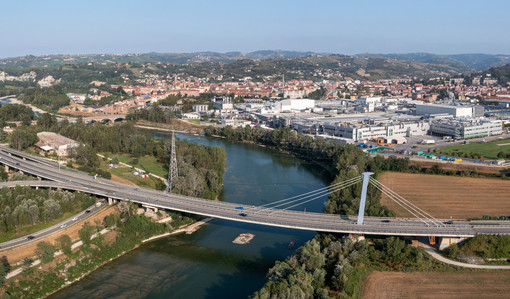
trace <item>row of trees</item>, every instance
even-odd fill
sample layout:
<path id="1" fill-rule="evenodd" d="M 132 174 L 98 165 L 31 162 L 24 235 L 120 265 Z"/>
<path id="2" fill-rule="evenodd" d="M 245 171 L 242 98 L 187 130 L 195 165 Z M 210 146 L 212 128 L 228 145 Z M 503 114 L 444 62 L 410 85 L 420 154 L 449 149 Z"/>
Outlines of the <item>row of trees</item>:
<path id="1" fill-rule="evenodd" d="M 14 188 L 4 188 L 0 189 L 0 232 L 14 232 L 19 227 L 36 224 L 49 221 L 57 218 L 66 213 L 76 213 L 90 206 L 95 202 L 95 198 L 78 192 L 74 193 L 64 191 L 42 190 L 44 189 L 36 190 L 29 187 L 18 187 Z"/>

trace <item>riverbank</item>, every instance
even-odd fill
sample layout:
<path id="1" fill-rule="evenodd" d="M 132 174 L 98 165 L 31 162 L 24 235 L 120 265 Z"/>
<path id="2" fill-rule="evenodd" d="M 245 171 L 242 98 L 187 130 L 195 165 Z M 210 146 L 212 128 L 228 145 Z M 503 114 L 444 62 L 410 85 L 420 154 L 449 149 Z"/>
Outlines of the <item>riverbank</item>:
<path id="1" fill-rule="evenodd" d="M 165 237 L 182 233 L 190 234 L 196 231 L 202 226 L 212 220 L 212 218 L 207 218 L 196 222 L 184 224 L 172 231 L 152 236 L 145 238 L 112 256 L 101 262 L 91 267 L 86 267 L 83 272 L 70 271 L 70 269 L 83 262 L 87 264 L 90 257 L 88 255 L 89 251 L 97 247 L 111 246 L 106 240 L 114 240 L 121 233 L 122 229 L 104 228 L 99 232 L 91 236 L 91 241 L 86 244 L 81 240 L 72 244 L 73 255 L 65 256 L 61 251 L 55 252 L 55 260 L 47 264 L 42 264 L 40 260 L 34 260 L 30 268 L 20 267 L 12 271 L 7 276 L 6 282 L 8 293 L 19 298 L 30 297 L 47 297 L 60 291 L 73 284 L 82 280 L 86 276 L 126 254 L 136 249 L 141 245 L 148 242 Z M 24 289 L 29 290 L 35 288 L 41 284 L 46 284 L 47 279 L 54 280 L 43 288 L 38 287 L 39 290 L 32 293 L 27 293 L 15 286 L 25 285 Z M 21 274 L 25 274 L 19 278 L 15 277 Z M 87 248 L 78 249 L 84 246 Z"/>

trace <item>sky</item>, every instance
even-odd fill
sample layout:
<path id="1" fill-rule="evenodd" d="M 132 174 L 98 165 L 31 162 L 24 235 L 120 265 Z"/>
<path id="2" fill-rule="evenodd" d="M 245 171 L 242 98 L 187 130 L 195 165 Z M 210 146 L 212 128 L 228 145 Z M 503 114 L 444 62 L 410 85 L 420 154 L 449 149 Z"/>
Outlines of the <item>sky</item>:
<path id="1" fill-rule="evenodd" d="M 356 54 L 363 53 L 403 53 L 424 52 L 440 54 L 477 53 L 498 54 L 510 54 L 510 1 L 503 0 L 465 1 L 450 0 L 402 1 L 383 0 L 375 1 L 363 0 L 337 1 L 303 0 L 250 0 L 159 1 L 75 0 L 58 1 L 46 0 L 1 0 L 0 58 L 29 55 L 115 53 L 145 53 L 150 52 L 171 53 L 211 51 L 216 52 L 274 50 L 312 51 L 322 53 Z"/>

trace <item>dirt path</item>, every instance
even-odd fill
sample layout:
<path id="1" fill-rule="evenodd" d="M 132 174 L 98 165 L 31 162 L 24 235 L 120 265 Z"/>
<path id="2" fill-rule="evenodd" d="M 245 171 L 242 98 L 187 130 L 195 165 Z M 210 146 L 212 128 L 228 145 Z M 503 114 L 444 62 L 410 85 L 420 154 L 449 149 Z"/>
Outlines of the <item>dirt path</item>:
<path id="1" fill-rule="evenodd" d="M 480 269 L 503 270 L 510 270 L 510 266 L 500 265 L 479 265 L 464 263 L 448 259 L 439 254 L 435 249 L 431 247 L 424 244 L 420 244 L 420 247 L 435 259 L 444 263 L 461 267 L 467 268 Z"/>

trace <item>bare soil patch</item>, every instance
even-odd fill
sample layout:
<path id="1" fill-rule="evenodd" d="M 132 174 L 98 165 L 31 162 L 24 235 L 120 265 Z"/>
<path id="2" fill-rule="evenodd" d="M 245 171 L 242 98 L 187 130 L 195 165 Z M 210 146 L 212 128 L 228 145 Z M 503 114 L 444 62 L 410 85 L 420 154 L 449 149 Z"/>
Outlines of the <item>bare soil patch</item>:
<path id="1" fill-rule="evenodd" d="M 27 244 L 10 249 L 0 252 L 0 256 L 6 256 L 9 262 L 13 264 L 20 261 L 26 257 L 33 257 L 38 243 L 42 241 L 50 242 L 51 244 L 55 245 L 55 240 L 61 235 L 66 234 L 70 236 L 73 242 L 79 239 L 78 231 L 82 228 L 85 222 L 89 222 L 90 224 L 95 225 L 95 220 L 102 222 L 104 218 L 108 215 L 117 211 L 117 209 L 113 206 L 111 206 L 90 217 L 85 220 L 79 222 L 74 225 L 70 226 L 65 229 L 44 238 L 38 239 L 34 241 Z"/>
<path id="2" fill-rule="evenodd" d="M 412 273 L 394 272 L 383 272 L 373 271 L 368 277 L 363 286 L 362 294 L 361 298 L 500 298 L 507 297 L 510 292 L 510 272 L 416 272 Z"/>
<path id="3" fill-rule="evenodd" d="M 437 218 L 448 218 L 461 219 L 479 217 L 486 215 L 495 216 L 510 215 L 510 181 L 497 179 L 460 177 L 433 175 L 386 172 L 379 179 L 381 183 L 430 214 Z M 395 212 L 397 216 L 412 217 L 412 215 L 389 198 L 383 195 L 381 199 L 381 204 L 385 205 Z"/>

